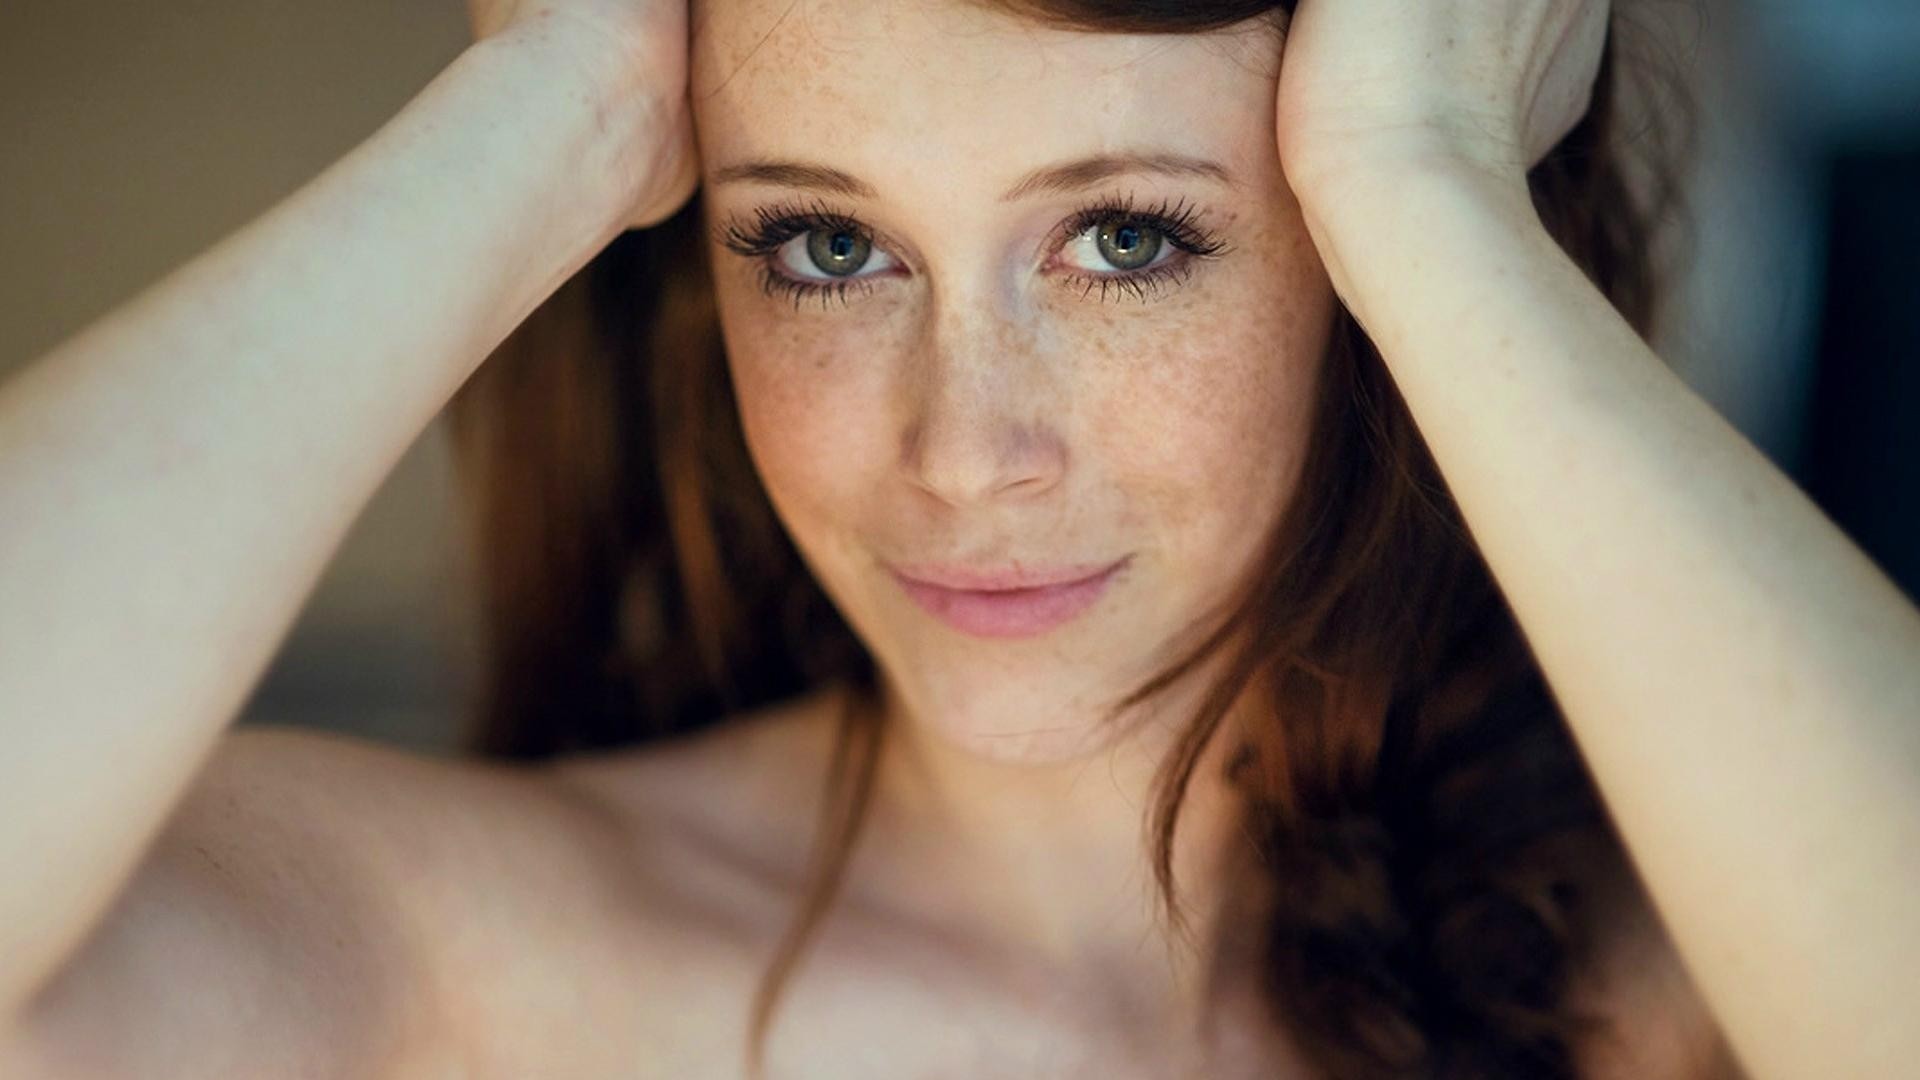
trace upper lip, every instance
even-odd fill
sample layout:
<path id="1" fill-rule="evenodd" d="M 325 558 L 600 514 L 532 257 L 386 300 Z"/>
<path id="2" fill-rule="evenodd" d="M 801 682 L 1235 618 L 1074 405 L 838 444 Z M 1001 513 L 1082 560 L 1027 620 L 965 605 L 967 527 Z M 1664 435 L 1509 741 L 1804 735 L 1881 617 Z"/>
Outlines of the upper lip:
<path id="1" fill-rule="evenodd" d="M 1121 559 L 1105 563 L 1056 566 L 1014 564 L 1004 567 L 975 567 L 957 564 L 929 564 L 894 565 L 889 568 L 897 575 L 914 583 L 961 591 L 1004 591 L 1039 588 L 1077 583 L 1104 574 L 1127 560 Z"/>

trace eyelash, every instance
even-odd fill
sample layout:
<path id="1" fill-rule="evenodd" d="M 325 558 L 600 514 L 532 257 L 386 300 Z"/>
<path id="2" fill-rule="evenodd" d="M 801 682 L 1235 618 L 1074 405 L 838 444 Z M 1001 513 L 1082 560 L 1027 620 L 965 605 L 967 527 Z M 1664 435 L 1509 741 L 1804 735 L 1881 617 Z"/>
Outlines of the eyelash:
<path id="1" fill-rule="evenodd" d="M 1144 269 L 1106 274 L 1079 273 L 1066 276 L 1069 283 L 1082 286 L 1083 299 L 1097 288 L 1104 302 L 1111 290 L 1129 293 L 1144 302 L 1168 285 L 1183 283 L 1191 275 L 1196 260 L 1215 258 L 1229 250 L 1228 245 L 1197 226 L 1198 211 L 1184 201 L 1162 201 L 1145 209 L 1136 209 L 1132 197 L 1106 198 L 1075 211 L 1058 230 L 1054 242 L 1057 247 L 1099 226 L 1121 221 L 1148 226 L 1179 252 L 1179 256 Z M 818 230 L 851 233 L 874 245 L 873 233 L 853 218 L 817 201 L 809 203 L 790 203 L 756 208 L 752 223 L 731 219 L 721 231 L 720 242 L 735 253 L 758 261 L 761 289 L 770 296 L 787 296 L 797 309 L 807 300 L 820 299 L 823 308 L 834 299 L 846 305 L 850 289 L 871 290 L 869 278 L 854 277 L 833 281 L 807 281 L 793 277 L 774 266 L 778 251 L 794 238 Z"/>

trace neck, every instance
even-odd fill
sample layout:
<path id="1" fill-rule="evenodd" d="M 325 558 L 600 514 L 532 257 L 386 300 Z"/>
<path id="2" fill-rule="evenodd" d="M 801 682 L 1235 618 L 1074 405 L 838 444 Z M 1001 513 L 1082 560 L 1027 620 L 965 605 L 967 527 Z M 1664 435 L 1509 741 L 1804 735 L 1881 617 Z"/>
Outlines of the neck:
<path id="1" fill-rule="evenodd" d="M 1239 802 L 1221 775 L 1239 712 L 1229 714 L 1197 764 L 1182 804 L 1172 855 L 1174 882 L 1187 929 L 1183 937 L 1166 919 L 1153 869 L 1150 827 L 1160 765 L 1194 712 L 1203 681 L 1151 703 L 1152 715 L 1128 714 L 1114 719 L 1119 736 L 1095 753 L 1064 762 L 1037 764 L 992 760 L 941 739 L 892 692 L 882 693 L 885 730 L 872 820 L 864 844 L 879 854 L 868 866 L 903 909 L 960 937 L 968 948 L 1098 980 L 1104 985 L 1139 987 L 1156 1005 L 1198 1015 L 1217 972 L 1210 968 L 1209 941 L 1234 929 L 1238 859 Z"/>

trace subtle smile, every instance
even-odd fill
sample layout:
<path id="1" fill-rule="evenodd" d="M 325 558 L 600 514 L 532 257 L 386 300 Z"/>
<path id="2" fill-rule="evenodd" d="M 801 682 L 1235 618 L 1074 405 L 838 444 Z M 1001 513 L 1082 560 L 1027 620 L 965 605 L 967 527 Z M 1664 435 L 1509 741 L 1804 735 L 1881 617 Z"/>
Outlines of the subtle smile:
<path id="1" fill-rule="evenodd" d="M 888 568 L 909 596 L 925 611 L 965 634 L 986 638 L 1015 638 L 1037 636 L 1068 622 L 1085 612 L 1101 597 L 1122 568 L 1130 562 L 1131 556 L 1100 567 L 1065 568 L 1054 571 L 984 572 L 950 568 Z"/>

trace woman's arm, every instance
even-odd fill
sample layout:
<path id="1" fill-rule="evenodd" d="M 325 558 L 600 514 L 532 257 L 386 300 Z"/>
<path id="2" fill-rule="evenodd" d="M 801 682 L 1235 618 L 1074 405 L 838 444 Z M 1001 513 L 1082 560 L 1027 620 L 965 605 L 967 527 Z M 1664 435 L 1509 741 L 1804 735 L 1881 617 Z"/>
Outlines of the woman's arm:
<path id="1" fill-rule="evenodd" d="M 1797 488 L 1668 369 L 1550 238 L 1531 207 L 1522 173 L 1417 156 L 1373 162 L 1325 179 L 1303 203 L 1338 290 L 1381 352 L 1565 712 L 1664 920 L 1743 1062 L 1755 1077 L 1910 1077 L 1920 1056 L 1920 915 L 1920 613 Z"/>
<path id="2" fill-rule="evenodd" d="M 0 813 L 0 1021 L 17 1016 L 101 916 L 255 682 L 350 522 L 403 451 L 493 346 L 554 289 L 690 166 L 679 145 L 684 70 L 654 71 L 548 14 L 473 46 L 375 136 L 282 204 L 0 387 Z M 656 50 L 684 63 L 684 35 Z"/>

